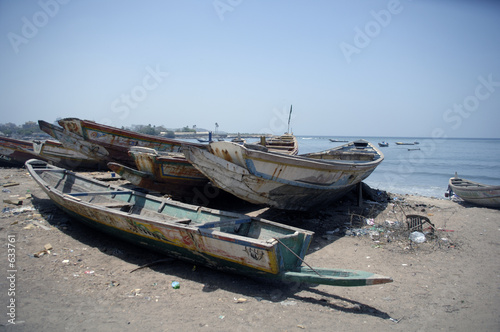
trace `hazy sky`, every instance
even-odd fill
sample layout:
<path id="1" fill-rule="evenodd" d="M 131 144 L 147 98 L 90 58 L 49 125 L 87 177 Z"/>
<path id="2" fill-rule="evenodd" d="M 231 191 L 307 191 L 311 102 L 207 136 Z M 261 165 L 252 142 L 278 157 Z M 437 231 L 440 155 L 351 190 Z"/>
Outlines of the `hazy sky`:
<path id="1" fill-rule="evenodd" d="M 142 1 L 46 0 L 34 1 L 0 0 L 0 123 L 13 122 L 17 124 L 42 119 L 51 122 L 61 117 L 79 117 L 120 127 L 141 124 L 163 125 L 172 128 L 195 125 L 212 130 L 219 124 L 219 130 L 230 132 L 264 132 L 278 134 L 286 131 L 289 107 L 293 105 L 292 130 L 297 135 L 402 136 L 500 137 L 500 1 L 435 0 L 367 1 L 272 1 L 224 0 Z"/>

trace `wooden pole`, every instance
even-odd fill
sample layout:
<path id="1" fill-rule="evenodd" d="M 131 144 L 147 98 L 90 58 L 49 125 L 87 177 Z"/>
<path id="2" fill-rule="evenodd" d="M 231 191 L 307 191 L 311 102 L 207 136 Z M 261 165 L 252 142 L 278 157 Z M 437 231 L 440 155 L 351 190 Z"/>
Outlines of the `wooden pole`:
<path id="1" fill-rule="evenodd" d="M 358 184 L 358 205 L 360 208 L 363 204 L 362 195 L 362 182 L 361 182 L 359 183 Z"/>

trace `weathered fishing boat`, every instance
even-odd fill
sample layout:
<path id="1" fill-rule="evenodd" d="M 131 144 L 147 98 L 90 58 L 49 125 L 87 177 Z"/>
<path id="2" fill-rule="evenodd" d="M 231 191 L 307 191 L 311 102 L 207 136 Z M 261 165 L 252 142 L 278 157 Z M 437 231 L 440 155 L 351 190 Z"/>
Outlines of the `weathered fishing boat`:
<path id="1" fill-rule="evenodd" d="M 450 196 L 454 193 L 462 199 L 467 202 L 478 205 L 493 208 L 500 208 L 500 186 L 494 186 L 483 184 L 460 178 L 456 175 L 449 180 L 449 186 L 448 188 Z"/>
<path id="2" fill-rule="evenodd" d="M 274 136 L 267 140 L 266 140 L 264 136 L 260 138 L 262 140 L 261 144 L 267 148 L 268 152 L 272 152 L 281 153 L 289 155 L 298 155 L 298 143 L 296 138 L 293 134 L 290 129 L 290 123 L 292 116 L 292 105 L 291 105 L 289 113 L 288 121 L 288 125 L 287 132 L 280 136 Z"/>
<path id="3" fill-rule="evenodd" d="M 0 136 L 0 165 L 5 166 L 22 167 L 27 160 L 37 157 L 33 149 L 33 142 L 24 140 L 20 140 L 6 137 Z"/>
<path id="4" fill-rule="evenodd" d="M 208 149 L 200 149 L 187 145 L 183 150 L 186 157 L 189 161 L 211 180 L 214 185 L 240 198 L 256 204 L 264 204 L 281 209 L 294 210 L 305 210 L 326 205 L 338 199 L 371 174 L 384 158 L 380 150 L 365 140 L 361 140 L 343 145 L 326 151 L 293 156 L 263 151 L 261 147 L 257 149 L 250 145 L 243 146 L 229 142 L 216 142 L 209 144 Z"/>
<path id="5" fill-rule="evenodd" d="M 268 152 L 272 152 L 285 154 L 290 155 L 298 155 L 298 143 L 296 137 L 292 134 L 286 133 L 279 136 L 274 136 L 268 139 L 264 136 L 261 137 L 261 144 L 267 148 Z"/>
<path id="6" fill-rule="evenodd" d="M 109 168 L 133 184 L 146 189 L 168 194 L 177 199 L 182 199 L 194 196 L 196 188 L 202 188 L 210 181 L 190 163 L 186 159 L 182 153 L 168 152 L 159 152 L 153 149 L 135 147 L 130 149 L 129 153 L 135 162 L 136 169 L 112 162 L 108 163 Z"/>
<path id="7" fill-rule="evenodd" d="M 301 266 L 309 245 L 313 236 L 312 232 L 258 218 L 191 205 L 152 196 L 110 185 L 78 175 L 70 171 L 52 166 L 40 160 L 28 160 L 25 165 L 32 177 L 55 204 L 70 215 L 91 226 L 115 236 L 177 258 L 214 268 L 245 275 L 320 284 L 344 286 L 356 286 L 371 285 L 392 282 L 390 278 L 367 272 L 338 269 L 319 269 Z"/>
<path id="8" fill-rule="evenodd" d="M 58 166 L 73 169 L 77 169 L 98 170 L 107 169 L 107 166 L 105 162 L 95 159 L 90 158 L 85 155 L 71 149 L 65 147 L 62 143 L 50 140 L 34 140 L 32 144 L 34 153 L 40 157 Z"/>
<path id="9" fill-rule="evenodd" d="M 135 167 L 134 159 L 127 153 L 131 147 L 145 147 L 154 149 L 161 152 L 179 152 L 182 144 L 192 145 L 203 148 L 203 144 L 192 143 L 156 136 L 142 134 L 97 123 L 90 121 L 73 118 L 66 118 L 58 121 L 60 127 L 48 123 L 44 121 L 39 121 L 40 128 L 61 142 L 68 147 L 84 154 L 91 158 L 100 159 L 110 162 L 116 162 L 131 167 Z"/>

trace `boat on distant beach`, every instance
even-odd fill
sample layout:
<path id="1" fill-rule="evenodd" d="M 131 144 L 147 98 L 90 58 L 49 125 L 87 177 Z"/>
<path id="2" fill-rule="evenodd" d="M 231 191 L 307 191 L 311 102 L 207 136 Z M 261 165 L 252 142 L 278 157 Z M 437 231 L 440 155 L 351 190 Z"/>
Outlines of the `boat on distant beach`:
<path id="1" fill-rule="evenodd" d="M 10 138 L 8 137 L 0 136 L 0 165 L 4 166 L 13 167 L 22 167 L 27 160 L 37 157 L 33 149 L 33 142 L 29 141 Z"/>
<path id="2" fill-rule="evenodd" d="M 244 146 L 228 142 L 215 142 L 208 145 L 208 149 L 201 149 L 191 146 L 186 146 L 183 150 L 186 157 L 192 164 L 211 180 L 212 184 L 242 199 L 255 204 L 263 204 L 280 209 L 293 210 L 306 210 L 327 205 L 340 198 L 371 174 L 384 158 L 380 150 L 365 140 L 359 140 L 325 151 L 294 156 L 268 152 L 259 147 L 248 144 Z"/>
<path id="3" fill-rule="evenodd" d="M 160 152 L 150 148 L 132 147 L 129 152 L 135 163 L 135 168 L 133 168 L 113 162 L 108 163 L 108 167 L 115 172 L 133 184 L 140 187 L 165 194 L 170 194 L 172 197 L 181 199 L 194 196 L 194 188 L 202 188 L 210 181 L 190 163 L 186 159 L 184 155 L 180 152 Z"/>
<path id="4" fill-rule="evenodd" d="M 483 184 L 464 179 L 458 177 L 456 172 L 454 177 L 450 178 L 447 194 L 451 197 L 453 193 L 465 201 L 477 205 L 493 208 L 500 208 L 500 186 L 495 186 Z"/>
<path id="5" fill-rule="evenodd" d="M 46 162 L 33 159 L 26 162 L 26 168 L 32 177 L 53 203 L 71 216 L 92 227 L 111 235 L 173 257 L 212 268 L 253 277 L 266 277 L 280 282 L 288 281 L 341 286 L 360 286 L 381 284 L 391 282 L 391 278 L 363 271 L 340 269 L 313 268 L 303 261 L 312 239 L 313 232 L 246 215 L 210 209 L 144 194 L 91 179 L 67 170 L 50 165 Z"/>
<path id="6" fill-rule="evenodd" d="M 41 129 L 58 140 L 69 148 L 77 151 L 91 158 L 104 160 L 108 162 L 116 162 L 131 167 L 135 167 L 134 159 L 127 152 L 134 146 L 151 148 L 161 152 L 180 152 L 182 144 L 203 147 L 204 145 L 196 143 L 191 143 L 162 137 L 143 134 L 138 133 L 101 124 L 91 121 L 74 118 L 66 118 L 58 121 L 60 127 L 40 120 L 39 123 Z"/>
<path id="7" fill-rule="evenodd" d="M 378 143 L 379 147 L 388 147 L 389 145 L 389 143 L 384 141 Z"/>

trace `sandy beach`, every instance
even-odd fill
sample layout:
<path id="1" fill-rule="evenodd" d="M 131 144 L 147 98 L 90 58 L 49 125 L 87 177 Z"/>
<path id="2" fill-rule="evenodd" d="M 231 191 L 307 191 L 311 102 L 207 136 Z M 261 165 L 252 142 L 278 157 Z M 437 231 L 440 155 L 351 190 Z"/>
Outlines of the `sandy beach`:
<path id="1" fill-rule="evenodd" d="M 353 194 L 326 210 L 297 213 L 244 205 L 233 207 L 264 218 L 314 231 L 315 235 L 305 260 L 310 266 L 365 270 L 392 277 L 395 282 L 383 285 L 349 288 L 293 284 L 275 284 L 220 272 L 176 260 L 166 260 L 164 256 L 104 235 L 73 220 L 56 208 L 23 168 L 1 168 L 0 175 L 2 192 L 0 276 L 1 329 L 7 331 L 260 331 L 437 331 L 500 331 L 500 240 L 500 211 L 443 199 L 381 193 L 359 207 Z M 425 216 L 434 224 L 434 234 L 427 234 L 425 243 L 417 244 L 409 241 L 404 220 L 410 213 Z M 86 175 L 97 177 L 108 176 L 104 173 L 91 172 Z M 173 289 L 172 281 L 178 281 L 181 288 Z M 125 184 L 122 179 L 112 184 Z"/>

